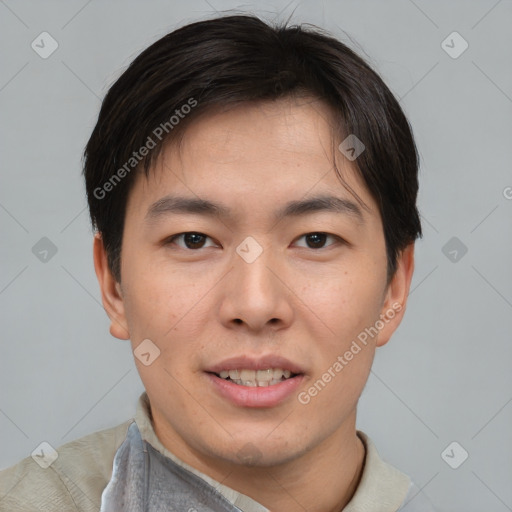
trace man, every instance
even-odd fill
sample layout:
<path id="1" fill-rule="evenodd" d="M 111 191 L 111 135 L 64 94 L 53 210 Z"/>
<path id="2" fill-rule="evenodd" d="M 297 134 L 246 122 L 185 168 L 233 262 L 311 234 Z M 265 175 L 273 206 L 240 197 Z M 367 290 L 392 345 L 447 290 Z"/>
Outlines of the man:
<path id="1" fill-rule="evenodd" d="M 376 348 L 385 345 L 403 318 L 414 265 L 414 241 L 422 232 L 416 204 L 418 159 L 412 133 L 400 106 L 377 74 L 345 45 L 320 31 L 289 26 L 272 27 L 252 16 L 231 16 L 190 24 L 165 36 L 140 54 L 109 90 L 85 152 L 84 172 L 92 222 L 97 231 L 94 241 L 94 263 L 112 336 L 130 341 L 146 392 L 140 398 L 135 419 L 60 447 L 57 458 L 44 470 L 28 458 L 1 474 L 0 510 L 159 511 L 362 511 L 431 510 L 406 475 L 381 460 L 370 438 L 356 429 L 356 406 L 369 374 Z"/>

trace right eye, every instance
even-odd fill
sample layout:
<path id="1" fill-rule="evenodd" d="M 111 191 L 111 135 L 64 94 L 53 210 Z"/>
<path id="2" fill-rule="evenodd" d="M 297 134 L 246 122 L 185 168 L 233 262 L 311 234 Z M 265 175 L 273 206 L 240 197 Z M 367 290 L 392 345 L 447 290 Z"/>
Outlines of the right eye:
<path id="1" fill-rule="evenodd" d="M 191 250 L 195 250 L 203 248 L 209 246 L 205 246 L 205 241 L 211 238 L 206 235 L 202 233 L 196 232 L 186 232 L 174 235 L 167 239 L 166 245 L 175 243 L 181 248 Z M 182 240 L 184 245 L 176 242 L 178 240 Z M 209 245 L 214 246 L 215 244 Z"/>

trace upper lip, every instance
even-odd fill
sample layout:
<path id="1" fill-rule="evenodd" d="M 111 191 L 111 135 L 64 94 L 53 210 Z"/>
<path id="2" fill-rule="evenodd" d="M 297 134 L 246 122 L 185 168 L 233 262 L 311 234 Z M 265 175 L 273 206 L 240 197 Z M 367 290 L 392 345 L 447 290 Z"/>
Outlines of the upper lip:
<path id="1" fill-rule="evenodd" d="M 303 374 L 304 372 L 303 368 L 283 357 L 272 354 L 256 357 L 252 357 L 245 355 L 233 357 L 224 360 L 209 367 L 206 371 L 212 373 L 220 373 L 221 371 L 242 369 L 257 370 L 264 370 L 270 368 L 288 370 L 294 374 Z"/>

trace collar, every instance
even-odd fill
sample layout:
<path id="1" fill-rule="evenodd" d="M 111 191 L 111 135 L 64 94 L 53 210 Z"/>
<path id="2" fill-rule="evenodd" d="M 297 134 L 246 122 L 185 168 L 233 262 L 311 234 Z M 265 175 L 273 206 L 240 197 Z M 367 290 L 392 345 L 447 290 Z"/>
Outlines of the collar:
<path id="1" fill-rule="evenodd" d="M 365 446 L 365 458 L 363 472 L 358 486 L 355 493 L 349 503 L 344 507 L 343 512 L 395 512 L 404 501 L 411 483 L 409 477 L 381 459 L 375 446 L 369 437 L 361 431 L 357 431 L 357 434 Z M 243 512 L 270 512 L 268 509 L 251 498 L 220 483 L 203 473 L 183 462 L 167 449 L 157 437 L 152 425 L 150 403 L 146 392 L 143 392 L 138 401 L 135 421 L 143 439 L 153 446 L 156 450 L 179 466 L 196 475 L 212 487 L 232 504 Z"/>
<path id="2" fill-rule="evenodd" d="M 145 391 L 139 398 L 135 418 L 136 423 L 142 438 L 155 448 L 159 452 L 170 459 L 176 464 L 194 474 L 205 481 L 232 504 L 244 512 L 270 512 L 268 509 L 251 498 L 236 491 L 220 483 L 203 473 L 185 463 L 168 450 L 165 447 L 157 437 L 152 425 L 149 399 Z"/>
<path id="3" fill-rule="evenodd" d="M 361 431 L 357 431 L 357 435 L 362 441 L 365 447 L 365 458 L 364 467 L 360 482 L 352 498 L 342 511 L 344 512 L 394 512 L 402 505 L 407 494 L 411 482 L 409 477 L 381 459 L 374 444 L 368 436 Z"/>

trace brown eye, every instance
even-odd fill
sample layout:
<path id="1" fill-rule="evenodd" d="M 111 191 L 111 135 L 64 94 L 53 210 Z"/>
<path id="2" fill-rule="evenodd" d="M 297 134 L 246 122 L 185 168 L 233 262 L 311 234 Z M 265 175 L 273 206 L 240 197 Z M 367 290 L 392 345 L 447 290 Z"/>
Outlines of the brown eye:
<path id="1" fill-rule="evenodd" d="M 326 247 L 326 241 L 329 239 L 341 241 L 339 237 L 325 233 L 319 232 L 307 233 L 298 239 L 306 239 L 306 245 L 299 245 L 299 246 L 308 248 L 313 249 L 321 249 Z M 327 246 L 333 245 L 334 242 L 330 242 Z"/>
<path id="2" fill-rule="evenodd" d="M 206 242 L 210 237 L 201 233 L 193 232 L 187 232 L 172 236 L 167 243 L 176 243 L 179 247 L 192 250 L 196 249 L 200 249 L 204 247 Z M 176 240 L 182 240 L 182 243 L 177 243 Z"/>
<path id="3" fill-rule="evenodd" d="M 323 247 L 325 243 L 327 236 L 326 234 L 320 233 L 313 233 L 305 236 L 308 244 L 311 248 L 316 248 Z"/>

